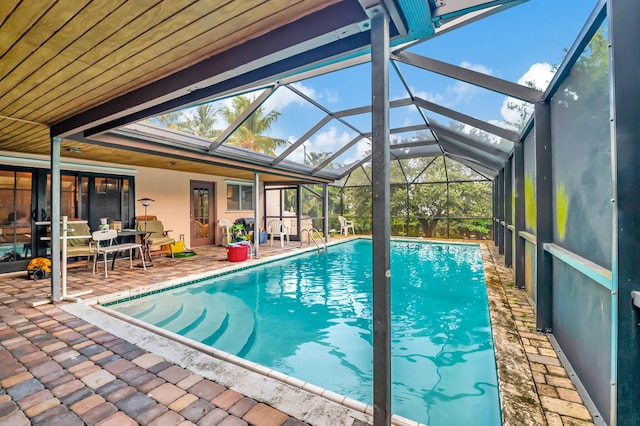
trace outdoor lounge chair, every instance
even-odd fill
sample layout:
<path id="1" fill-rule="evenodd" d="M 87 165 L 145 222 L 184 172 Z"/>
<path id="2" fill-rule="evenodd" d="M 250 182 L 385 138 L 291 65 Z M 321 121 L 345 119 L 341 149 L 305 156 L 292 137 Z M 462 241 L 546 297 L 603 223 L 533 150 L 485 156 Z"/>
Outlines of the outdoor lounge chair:
<path id="1" fill-rule="evenodd" d="M 75 257 L 87 257 L 87 265 L 88 265 L 90 258 L 94 254 L 91 249 L 90 245 L 92 233 L 87 223 L 67 223 L 67 251 L 66 258 Z"/>
<path id="2" fill-rule="evenodd" d="M 148 250 L 151 251 L 157 249 L 162 249 L 163 246 L 168 246 L 172 259 L 174 256 L 173 250 L 171 244 L 175 244 L 175 239 L 168 236 L 169 230 L 165 230 L 161 221 L 157 220 L 151 220 L 147 221 L 138 221 L 135 228 L 139 231 L 145 231 L 149 234 L 145 241 L 148 245 Z"/>
<path id="3" fill-rule="evenodd" d="M 271 242 L 271 246 L 273 246 L 273 242 L 274 236 L 279 237 L 281 247 L 284 247 L 284 239 L 286 238 L 289 243 L 289 228 L 285 226 L 281 220 L 277 219 L 273 219 L 268 222 L 267 227 L 268 231 L 270 235 Z"/>
<path id="4" fill-rule="evenodd" d="M 340 222 L 340 234 L 348 235 L 348 231 L 350 227 L 352 232 L 354 235 L 355 233 L 353 221 L 351 221 L 347 220 L 344 216 L 338 216 L 338 218 Z"/>

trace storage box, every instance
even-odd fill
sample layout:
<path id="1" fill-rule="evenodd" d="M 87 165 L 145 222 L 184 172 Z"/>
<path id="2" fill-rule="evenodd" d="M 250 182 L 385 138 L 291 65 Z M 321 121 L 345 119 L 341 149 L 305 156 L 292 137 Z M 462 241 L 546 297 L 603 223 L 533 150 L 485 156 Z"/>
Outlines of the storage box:
<path id="1" fill-rule="evenodd" d="M 248 256 L 249 246 L 243 244 L 241 245 L 230 245 L 226 247 L 227 253 L 228 261 L 233 262 L 238 262 L 247 260 Z"/>
<path id="2" fill-rule="evenodd" d="M 267 242 L 267 236 L 268 236 L 266 231 L 259 231 L 259 244 L 263 244 Z"/>

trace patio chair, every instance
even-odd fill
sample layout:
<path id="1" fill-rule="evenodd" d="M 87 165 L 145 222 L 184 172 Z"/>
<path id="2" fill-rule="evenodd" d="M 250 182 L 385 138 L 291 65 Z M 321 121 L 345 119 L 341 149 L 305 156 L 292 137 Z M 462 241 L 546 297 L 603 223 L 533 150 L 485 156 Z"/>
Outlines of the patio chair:
<path id="1" fill-rule="evenodd" d="M 150 255 L 150 251 L 155 250 L 164 250 L 162 246 L 168 246 L 172 258 L 175 258 L 171 244 L 176 242 L 174 238 L 168 236 L 169 230 L 165 230 L 162 222 L 158 220 L 150 220 L 146 221 L 142 220 L 143 221 L 137 221 L 136 228 L 139 231 L 146 231 L 148 234 L 145 240 L 149 251 L 149 257 Z"/>
<path id="2" fill-rule="evenodd" d="M 86 257 L 86 266 L 88 266 L 90 259 L 94 254 L 90 246 L 92 233 L 88 224 L 86 223 L 67 223 L 67 251 L 66 258 L 75 257 Z"/>
<path id="3" fill-rule="evenodd" d="M 273 240 L 275 235 L 280 239 L 280 243 L 281 247 L 284 247 L 284 239 L 286 238 L 289 243 L 289 228 L 285 226 L 281 220 L 277 219 L 273 219 L 268 222 L 267 227 L 268 231 L 270 235 L 271 243 L 271 248 L 273 245 Z"/>
<path id="4" fill-rule="evenodd" d="M 221 246 L 225 246 L 231 242 L 231 228 L 233 224 L 230 220 L 224 219 L 220 219 L 218 222 L 219 227 L 222 229 L 221 236 Z"/>
<path id="5" fill-rule="evenodd" d="M 355 234 L 354 226 L 353 221 L 351 221 L 347 220 L 344 216 L 338 216 L 338 217 L 340 224 L 340 234 L 348 235 L 348 231 L 350 227 L 354 236 Z"/>

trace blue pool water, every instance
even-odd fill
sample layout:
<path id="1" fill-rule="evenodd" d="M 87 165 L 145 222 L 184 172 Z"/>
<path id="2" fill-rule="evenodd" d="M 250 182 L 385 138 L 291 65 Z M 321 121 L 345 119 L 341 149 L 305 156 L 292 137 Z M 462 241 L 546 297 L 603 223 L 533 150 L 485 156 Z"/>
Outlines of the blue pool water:
<path id="1" fill-rule="evenodd" d="M 372 404 L 372 317 L 371 240 L 358 240 L 330 247 L 327 253 L 315 252 L 213 278 L 110 306 L 110 308 L 284 373 L 366 403 Z M 393 242 L 391 246 L 392 350 L 392 409 L 394 413 L 431 425 L 501 425 L 496 370 L 483 269 L 479 247 L 470 245 L 446 245 L 416 242 Z"/>

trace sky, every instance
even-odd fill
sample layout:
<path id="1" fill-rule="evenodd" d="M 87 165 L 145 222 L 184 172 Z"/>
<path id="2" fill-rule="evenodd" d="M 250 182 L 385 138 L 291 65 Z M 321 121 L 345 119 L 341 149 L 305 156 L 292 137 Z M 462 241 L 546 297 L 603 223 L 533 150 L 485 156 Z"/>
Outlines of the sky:
<path id="1" fill-rule="evenodd" d="M 407 51 L 522 84 L 530 80 L 543 90 L 553 76 L 554 67 L 560 64 L 566 50 L 571 47 L 598 0 L 530 0 L 524 3 L 411 47 Z M 414 95 L 477 118 L 503 126 L 505 121 L 517 121 L 513 110 L 506 108 L 507 98 L 503 95 L 405 65 L 398 65 Z M 371 97 L 370 68 L 368 63 L 347 69 L 295 83 L 296 89 L 315 100 L 329 110 L 338 111 L 368 105 Z M 280 87 L 264 104 L 264 109 L 278 111 L 281 115 L 270 130 L 269 135 L 293 143 L 327 114 L 305 101 L 292 91 Z M 288 158 L 302 163 L 304 152 L 335 152 L 358 135 L 354 130 L 333 120 L 315 134 L 299 149 Z M 415 109 L 404 108 L 390 112 L 390 128 L 423 123 Z M 367 141 L 363 140 L 337 159 L 342 164 L 348 164 L 363 158 L 369 148 Z M 389 96 L 391 100 L 408 96 L 394 69 L 390 67 Z M 347 118 L 351 124 L 364 132 L 371 132 L 371 115 L 363 115 Z M 448 127 L 448 118 L 432 114 L 429 119 Z M 228 104 L 228 100 L 217 105 Z"/>

